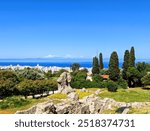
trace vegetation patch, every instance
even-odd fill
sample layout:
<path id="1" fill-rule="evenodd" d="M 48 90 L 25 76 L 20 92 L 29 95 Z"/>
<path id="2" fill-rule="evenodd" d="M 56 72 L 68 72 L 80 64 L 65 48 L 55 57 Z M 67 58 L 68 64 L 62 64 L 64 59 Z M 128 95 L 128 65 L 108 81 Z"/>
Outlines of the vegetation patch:
<path id="1" fill-rule="evenodd" d="M 106 114 L 118 114 L 116 112 L 117 110 L 118 109 L 114 107 L 114 108 L 107 110 L 105 110 L 101 113 Z"/>
<path id="2" fill-rule="evenodd" d="M 144 90 L 141 88 L 132 88 L 128 89 L 124 90 L 126 89 L 118 89 L 118 91 L 116 92 L 108 92 L 106 89 L 102 91 L 100 95 L 99 96 L 103 98 L 111 98 L 117 101 L 122 102 L 150 102 L 150 91 L 148 90 Z"/>
<path id="3" fill-rule="evenodd" d="M 75 92 L 79 95 L 79 99 L 81 99 L 92 94 L 91 92 L 82 92 L 79 90 L 78 90 Z"/>
<path id="4" fill-rule="evenodd" d="M 41 103 L 44 102 L 48 100 L 47 98 L 35 99 L 24 99 L 20 96 L 16 96 L 18 97 L 10 97 L 6 98 L 1 102 L 0 103 L 0 114 L 14 114 L 16 111 L 20 110 L 24 110 L 28 109 L 33 106 L 39 104 L 37 103 Z"/>
<path id="5" fill-rule="evenodd" d="M 9 97 L 5 98 L 1 103 L 0 101 L 0 109 L 14 108 L 24 106 L 31 103 L 31 101 L 25 99 L 20 96 L 12 96 L 14 97 Z"/>
<path id="6" fill-rule="evenodd" d="M 150 114 L 150 106 L 148 107 L 138 108 L 134 108 L 130 109 L 129 114 Z"/>
<path id="7" fill-rule="evenodd" d="M 53 99 L 66 99 L 67 97 L 67 95 L 65 94 L 58 93 L 56 94 L 55 94 L 48 96 L 48 98 Z"/>

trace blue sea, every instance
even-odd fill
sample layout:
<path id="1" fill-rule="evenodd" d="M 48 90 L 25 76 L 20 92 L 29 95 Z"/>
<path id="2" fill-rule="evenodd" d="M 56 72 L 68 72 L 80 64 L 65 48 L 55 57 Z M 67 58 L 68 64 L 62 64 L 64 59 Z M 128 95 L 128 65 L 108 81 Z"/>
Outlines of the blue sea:
<path id="1" fill-rule="evenodd" d="M 9 65 L 16 66 L 18 65 L 23 66 L 38 66 L 36 65 L 47 67 L 53 66 L 62 67 L 69 67 L 74 63 L 79 63 L 81 67 L 85 67 L 88 68 L 92 67 L 92 61 L 88 60 L 63 60 L 57 61 L 59 60 L 54 61 L 53 59 L 53 61 L 49 60 L 33 59 L 34 60 L 30 59 L 0 59 L 0 66 L 11 66 Z M 104 68 L 108 68 L 109 62 L 109 60 L 104 60 Z M 150 60 L 138 60 L 135 62 L 143 62 L 150 63 Z M 121 68 L 123 63 L 121 59 L 119 65 Z"/>

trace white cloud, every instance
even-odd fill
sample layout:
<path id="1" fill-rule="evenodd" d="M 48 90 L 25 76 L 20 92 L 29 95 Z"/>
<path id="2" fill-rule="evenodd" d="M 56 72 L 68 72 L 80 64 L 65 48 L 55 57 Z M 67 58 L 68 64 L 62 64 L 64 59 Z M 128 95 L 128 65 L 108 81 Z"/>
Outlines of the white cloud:
<path id="1" fill-rule="evenodd" d="M 70 55 L 68 54 L 63 57 L 64 58 L 74 58 Z"/>
<path id="2" fill-rule="evenodd" d="M 78 58 L 87 58 L 83 56 L 73 56 L 69 54 L 64 55 L 60 56 L 51 54 L 44 57 L 45 58 L 62 58 L 67 59 L 71 58 L 69 59 Z"/>
<path id="3" fill-rule="evenodd" d="M 58 56 L 54 55 L 50 54 L 50 55 L 45 56 L 45 58 L 54 58 Z"/>

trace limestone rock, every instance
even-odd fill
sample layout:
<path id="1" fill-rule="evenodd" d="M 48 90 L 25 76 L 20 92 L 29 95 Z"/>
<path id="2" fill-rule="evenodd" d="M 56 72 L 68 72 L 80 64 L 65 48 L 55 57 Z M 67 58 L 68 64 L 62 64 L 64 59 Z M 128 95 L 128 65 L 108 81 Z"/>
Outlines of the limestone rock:
<path id="1" fill-rule="evenodd" d="M 99 95 L 101 92 L 101 90 L 99 88 L 96 92 L 95 90 L 95 95 Z"/>
<path id="2" fill-rule="evenodd" d="M 121 113 L 123 114 L 127 114 L 129 112 L 129 108 L 125 108 L 123 112 Z"/>
<path id="3" fill-rule="evenodd" d="M 79 99 L 79 95 L 77 94 L 78 93 L 72 92 L 68 94 L 68 99 L 71 101 L 78 101 Z"/>
<path id="4" fill-rule="evenodd" d="M 37 105 L 30 108 L 26 110 L 21 111 L 17 111 L 16 114 L 57 114 L 56 110 L 55 112 L 56 109 L 53 103 L 49 102 L 51 103 L 48 102 L 46 103 L 37 104 Z"/>
<path id="5" fill-rule="evenodd" d="M 38 106 L 34 106 L 26 110 L 21 111 L 17 111 L 16 114 L 35 114 L 37 107 Z"/>
<path id="6" fill-rule="evenodd" d="M 79 91 L 84 92 L 86 92 L 86 90 L 87 89 L 83 88 Z"/>
<path id="7" fill-rule="evenodd" d="M 57 113 L 60 114 L 90 114 L 89 106 L 79 102 L 74 102 L 76 103 L 65 104 L 65 103 L 57 105 Z"/>
<path id="8" fill-rule="evenodd" d="M 79 100 L 79 96 L 76 92 L 73 92 L 69 93 L 67 98 L 66 100 L 61 102 L 62 103 L 55 104 L 51 101 L 45 102 L 32 107 L 27 110 L 21 111 L 17 111 L 16 114 L 101 114 L 106 110 L 114 110 L 114 106 L 115 108 L 117 113 L 124 114 L 130 113 L 129 112 L 130 108 L 135 108 L 150 107 L 150 102 L 132 102 L 128 103 L 124 102 L 116 102 L 114 99 L 106 98 L 103 99 L 96 95 L 96 93 L 93 94 L 85 97 L 84 98 Z"/>
<path id="9" fill-rule="evenodd" d="M 71 77 L 70 73 L 64 72 L 63 72 L 57 80 L 58 84 L 58 92 L 61 93 L 67 94 L 74 91 L 71 87 L 70 85 L 71 79 Z"/>

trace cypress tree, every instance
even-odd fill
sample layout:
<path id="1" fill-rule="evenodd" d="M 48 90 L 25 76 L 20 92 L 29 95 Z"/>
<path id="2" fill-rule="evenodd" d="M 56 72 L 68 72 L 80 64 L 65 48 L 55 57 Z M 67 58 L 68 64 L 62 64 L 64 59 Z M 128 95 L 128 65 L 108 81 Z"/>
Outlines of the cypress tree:
<path id="1" fill-rule="evenodd" d="M 114 81 L 117 81 L 119 78 L 120 71 L 119 66 L 119 61 L 118 57 L 117 52 L 114 51 L 111 55 L 109 65 L 109 78 Z"/>
<path id="2" fill-rule="evenodd" d="M 93 59 L 93 64 L 92 73 L 95 74 L 99 74 L 100 70 L 99 69 L 98 59 L 99 58 L 95 57 Z"/>
<path id="3" fill-rule="evenodd" d="M 135 52 L 134 47 L 131 47 L 130 54 L 129 66 L 131 67 L 135 67 Z"/>
<path id="4" fill-rule="evenodd" d="M 103 57 L 101 52 L 99 56 L 100 65 L 100 69 L 101 71 L 104 67 L 103 62 Z"/>
<path id="5" fill-rule="evenodd" d="M 127 72 L 127 71 L 129 67 L 129 63 L 130 55 L 129 50 L 126 50 L 124 56 L 123 68 L 122 66 L 123 69 L 122 74 L 122 78 L 126 80 L 127 80 L 127 74 L 126 76 Z"/>

